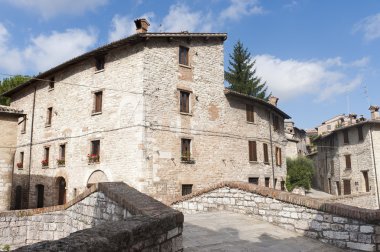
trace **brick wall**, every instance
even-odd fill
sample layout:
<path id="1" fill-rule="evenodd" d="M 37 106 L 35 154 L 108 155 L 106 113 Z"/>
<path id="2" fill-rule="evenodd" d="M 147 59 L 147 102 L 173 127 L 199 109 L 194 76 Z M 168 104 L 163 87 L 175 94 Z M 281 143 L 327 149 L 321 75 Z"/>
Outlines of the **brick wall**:
<path id="1" fill-rule="evenodd" d="M 199 192 L 187 196 L 173 202 L 172 207 L 187 213 L 192 213 L 208 211 L 226 210 L 236 212 L 253 216 L 269 222 L 284 228 L 288 230 L 297 232 L 309 237 L 347 249 L 355 249 L 365 251 L 377 251 L 380 247 L 380 227 L 378 224 L 380 220 L 380 211 L 374 210 L 361 209 L 356 207 L 339 204 L 330 203 L 319 199 L 308 198 L 308 197 L 256 186 L 250 184 L 237 182 L 228 182 L 219 184 Z"/>

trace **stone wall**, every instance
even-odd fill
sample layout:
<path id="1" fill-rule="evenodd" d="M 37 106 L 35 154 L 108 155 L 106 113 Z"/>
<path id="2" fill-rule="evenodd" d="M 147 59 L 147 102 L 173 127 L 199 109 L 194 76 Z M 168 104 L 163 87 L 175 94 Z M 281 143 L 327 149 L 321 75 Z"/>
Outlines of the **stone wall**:
<path id="1" fill-rule="evenodd" d="M 12 249 L 29 244 L 33 244 L 15 251 L 55 251 L 56 245 L 65 251 L 88 251 L 82 249 L 86 243 L 86 249 L 95 248 L 107 237 L 109 243 L 101 245 L 104 251 L 116 251 L 125 248 L 121 246 L 144 248 L 154 246 L 176 248 L 173 252 L 182 249 L 182 231 L 183 215 L 128 186 L 122 183 L 105 183 L 97 185 L 96 184 L 72 201 L 64 205 L 37 209 L 0 212 L 0 244 L 8 244 Z M 148 238 L 157 240 L 151 243 L 147 242 Z M 84 239 L 91 234 L 91 239 Z"/>
<path id="2" fill-rule="evenodd" d="M 368 192 L 369 193 L 364 193 L 353 195 L 349 195 L 339 196 L 327 199 L 329 200 L 327 201 L 348 205 L 355 206 L 360 208 L 371 209 L 379 209 L 379 207 L 377 203 L 376 195 L 374 193 Z"/>
<path id="3" fill-rule="evenodd" d="M 288 230 L 297 232 L 309 237 L 347 249 L 355 249 L 365 251 L 376 251 L 380 249 L 380 211 L 376 210 L 361 209 L 356 207 L 326 202 L 322 200 L 261 187 L 250 184 L 237 182 L 222 183 L 202 191 L 187 196 L 174 202 L 172 207 L 187 213 L 192 213 L 208 211 L 226 210 L 250 215 L 272 223 Z"/>

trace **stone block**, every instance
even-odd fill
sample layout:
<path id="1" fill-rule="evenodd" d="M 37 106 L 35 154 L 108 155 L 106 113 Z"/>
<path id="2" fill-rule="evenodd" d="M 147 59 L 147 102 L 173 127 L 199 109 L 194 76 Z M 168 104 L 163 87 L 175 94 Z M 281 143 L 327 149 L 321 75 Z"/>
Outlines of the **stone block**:
<path id="1" fill-rule="evenodd" d="M 358 242 L 363 243 L 372 243 L 372 235 L 370 234 L 365 234 L 359 233 L 358 236 Z"/>
<path id="2" fill-rule="evenodd" d="M 304 230 L 308 230 L 309 228 L 309 222 L 304 220 L 299 220 L 294 223 L 295 228 Z"/>
<path id="3" fill-rule="evenodd" d="M 374 231 L 374 227 L 372 226 L 367 225 L 363 225 L 361 226 L 360 227 L 360 232 L 365 233 L 373 233 Z"/>
<path id="4" fill-rule="evenodd" d="M 346 243 L 348 248 L 353 249 L 364 251 L 376 251 L 376 248 L 374 244 L 357 243 L 355 242 L 348 242 Z"/>
<path id="5" fill-rule="evenodd" d="M 333 220 L 333 222 L 338 223 L 343 223 L 344 224 L 348 222 L 348 219 L 343 217 L 335 217 L 334 215 Z"/>
<path id="6" fill-rule="evenodd" d="M 353 232 L 351 231 L 356 232 L 359 230 L 359 226 L 357 225 L 345 224 L 345 230 L 348 231 Z"/>
<path id="7" fill-rule="evenodd" d="M 323 231 L 322 233 L 324 238 L 341 240 L 349 240 L 349 233 L 347 232 L 330 231 Z"/>
<path id="8" fill-rule="evenodd" d="M 342 224 L 331 224 L 331 229 L 334 231 L 341 231 L 345 230 L 344 227 L 344 225 Z"/>

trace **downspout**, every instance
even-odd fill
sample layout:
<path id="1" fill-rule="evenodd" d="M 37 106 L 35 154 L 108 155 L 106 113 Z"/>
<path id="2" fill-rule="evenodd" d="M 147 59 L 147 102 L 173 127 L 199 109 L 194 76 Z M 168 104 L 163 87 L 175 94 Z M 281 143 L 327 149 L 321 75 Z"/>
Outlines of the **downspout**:
<path id="1" fill-rule="evenodd" d="M 377 173 L 376 164 L 374 148 L 372 132 L 372 126 L 370 123 L 370 133 L 371 143 L 373 159 L 374 167 L 375 176 L 376 186 L 375 184 L 376 188 L 377 198 L 378 205 L 378 209 L 380 209 L 380 202 L 379 193 L 378 182 Z"/>
<path id="2" fill-rule="evenodd" d="M 274 166 L 273 149 L 272 132 L 271 121 L 272 123 L 272 114 L 269 110 L 269 125 L 270 141 L 271 155 L 272 171 L 272 185 L 274 190 L 275 188 L 275 181 L 274 170 Z"/>
<path id="3" fill-rule="evenodd" d="M 34 122 L 35 106 L 36 91 L 37 87 L 35 85 L 34 89 L 33 102 L 31 123 L 30 142 L 29 162 L 28 180 L 28 186 L 27 203 L 27 208 L 29 208 L 30 187 L 31 179 L 31 173 L 32 155 L 33 135 Z"/>
<path id="4" fill-rule="evenodd" d="M 16 150 L 13 155 L 12 164 L 13 164 L 12 168 L 11 179 L 11 185 L 10 196 L 9 207 L 8 211 L 9 210 L 13 209 L 12 205 L 13 193 L 14 176 L 14 168 L 15 164 L 13 163 L 15 162 Z"/>

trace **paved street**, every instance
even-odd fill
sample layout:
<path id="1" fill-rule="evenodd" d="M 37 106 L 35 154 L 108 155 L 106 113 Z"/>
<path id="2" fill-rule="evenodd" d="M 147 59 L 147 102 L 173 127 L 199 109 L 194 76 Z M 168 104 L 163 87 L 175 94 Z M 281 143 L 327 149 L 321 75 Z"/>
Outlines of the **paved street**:
<path id="1" fill-rule="evenodd" d="M 186 252 L 197 251 L 246 251 L 271 252 L 279 251 L 283 252 L 312 251 L 324 252 L 337 251 L 345 251 L 340 249 L 309 238 L 304 237 L 296 233 L 286 230 L 263 221 L 258 220 L 244 215 L 226 212 L 215 212 L 211 213 L 204 213 L 189 215 L 185 215 L 185 221 L 183 235 L 183 244 Z"/>

